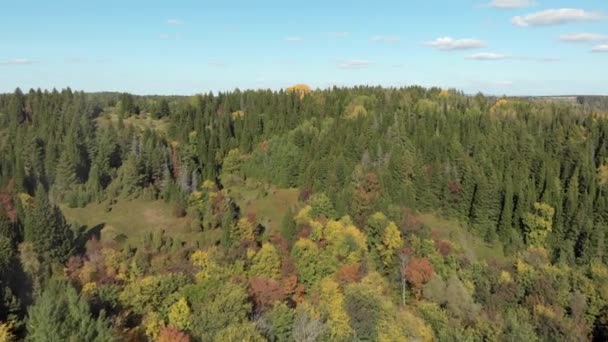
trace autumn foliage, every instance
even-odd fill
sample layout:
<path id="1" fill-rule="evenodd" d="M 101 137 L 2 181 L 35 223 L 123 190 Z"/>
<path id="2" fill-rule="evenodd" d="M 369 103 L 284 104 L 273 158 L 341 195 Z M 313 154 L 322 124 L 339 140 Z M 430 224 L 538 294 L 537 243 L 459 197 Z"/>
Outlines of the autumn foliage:
<path id="1" fill-rule="evenodd" d="M 160 333 L 158 337 L 157 342 L 190 342 L 191 340 L 189 336 L 183 332 L 176 328 L 171 326 L 163 327 L 160 331 Z"/>
<path id="2" fill-rule="evenodd" d="M 419 294 L 420 291 L 423 285 L 430 281 L 434 274 L 434 269 L 432 265 L 427 258 L 413 258 L 405 268 L 405 276 L 409 284 L 413 287 L 415 291 Z"/>
<path id="3" fill-rule="evenodd" d="M 261 311 L 272 307 L 275 302 L 283 300 L 285 297 L 285 292 L 278 281 L 268 278 L 258 277 L 250 280 L 249 285 L 249 293 L 257 309 Z"/>
<path id="4" fill-rule="evenodd" d="M 362 276 L 361 272 L 361 268 L 359 264 L 349 264 L 341 266 L 338 270 L 337 276 L 338 280 L 341 284 L 345 284 L 358 282 L 361 280 Z"/>

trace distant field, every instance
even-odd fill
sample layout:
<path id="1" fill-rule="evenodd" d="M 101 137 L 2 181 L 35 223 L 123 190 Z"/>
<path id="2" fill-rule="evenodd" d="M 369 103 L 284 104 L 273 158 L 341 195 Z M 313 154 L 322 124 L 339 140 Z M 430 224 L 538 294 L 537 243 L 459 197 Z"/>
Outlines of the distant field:
<path id="1" fill-rule="evenodd" d="M 148 114 L 141 114 L 132 116 L 123 120 L 125 126 L 132 126 L 141 130 L 149 129 L 157 132 L 163 135 L 167 133 L 169 125 L 168 121 L 164 120 L 154 119 Z M 112 122 L 115 126 L 119 121 L 119 117 L 116 113 L 112 113 L 106 112 L 96 119 L 97 122 L 100 127 L 108 127 Z"/>
<path id="2" fill-rule="evenodd" d="M 164 202 L 160 201 L 130 200 L 124 200 L 115 204 L 110 212 L 105 212 L 105 204 L 91 204 L 83 208 L 69 208 L 62 206 L 62 210 L 67 219 L 71 222 L 86 225 L 88 229 L 102 225 L 101 236 L 102 240 L 111 239 L 123 234 L 132 242 L 142 238 L 146 233 L 164 230 L 167 235 L 184 241 L 201 238 L 203 233 L 191 227 L 192 219 L 188 217 L 176 218 L 172 213 L 172 207 Z"/>
<path id="3" fill-rule="evenodd" d="M 421 221 L 433 231 L 439 233 L 441 237 L 452 241 L 461 246 L 464 253 L 468 259 L 475 261 L 492 261 L 490 260 L 502 261 L 506 260 L 502 246 L 498 243 L 489 244 L 470 232 L 458 222 L 451 220 L 442 219 L 432 214 L 424 214 L 420 216 Z"/>

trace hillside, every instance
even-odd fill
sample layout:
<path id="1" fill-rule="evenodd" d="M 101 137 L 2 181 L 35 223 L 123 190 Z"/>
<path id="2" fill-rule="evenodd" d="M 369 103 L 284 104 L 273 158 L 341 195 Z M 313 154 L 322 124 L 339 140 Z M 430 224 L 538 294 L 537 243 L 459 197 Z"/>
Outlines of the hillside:
<path id="1" fill-rule="evenodd" d="M 316 90 L 301 85 L 285 91 L 240 91 L 184 97 L 136 96 L 127 93 L 35 92 L 0 95 L 0 165 L 0 335 L 42 341 L 49 335 L 65 340 L 124 341 L 560 341 L 605 340 L 608 335 L 608 256 L 605 252 L 608 223 L 608 127 L 601 98 L 551 99 L 469 96 L 457 91 L 417 87 L 397 88 L 363 87 Z"/>

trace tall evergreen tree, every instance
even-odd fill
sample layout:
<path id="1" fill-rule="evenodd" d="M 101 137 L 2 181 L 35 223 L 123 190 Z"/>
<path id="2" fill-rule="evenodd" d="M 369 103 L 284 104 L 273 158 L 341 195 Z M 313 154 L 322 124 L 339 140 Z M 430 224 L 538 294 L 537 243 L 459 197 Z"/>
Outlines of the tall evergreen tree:
<path id="1" fill-rule="evenodd" d="M 38 342 L 55 341 L 82 341 L 107 342 L 114 341 L 116 337 L 110 326 L 110 322 L 106 319 L 103 310 L 98 318 L 93 317 L 88 304 L 86 300 L 78 295 L 75 289 L 65 281 L 52 279 L 46 286 L 44 290 L 33 306 L 29 307 L 27 325 L 28 341 Z"/>
<path id="2" fill-rule="evenodd" d="M 66 221 L 60 209 L 49 202 L 48 194 L 40 184 L 36 191 L 35 199 L 32 207 L 26 213 L 24 228 L 24 240 L 33 243 L 36 252 L 43 257 L 46 262 L 64 262 L 68 258 L 72 251 L 73 245 L 73 233 Z"/>

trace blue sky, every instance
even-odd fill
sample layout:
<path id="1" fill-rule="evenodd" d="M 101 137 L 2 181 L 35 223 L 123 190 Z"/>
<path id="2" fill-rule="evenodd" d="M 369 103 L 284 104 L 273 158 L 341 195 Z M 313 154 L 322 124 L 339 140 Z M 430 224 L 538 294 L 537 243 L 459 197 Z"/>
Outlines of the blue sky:
<path id="1" fill-rule="evenodd" d="M 345 1 L 339 0 L 277 1 L 273 0 L 197 1 L 112 0 L 100 1 L 25 1 L 3 1 L 0 12 L 0 92 L 12 91 L 16 88 L 62 88 L 67 86 L 88 91 L 127 91 L 140 94 L 189 94 L 238 88 L 282 88 L 298 83 L 319 87 L 366 84 L 392 86 L 413 85 L 453 87 L 469 93 L 481 92 L 500 95 L 608 94 L 608 2 L 604 0 L 566 1 L 532 0 L 424 1 Z"/>

